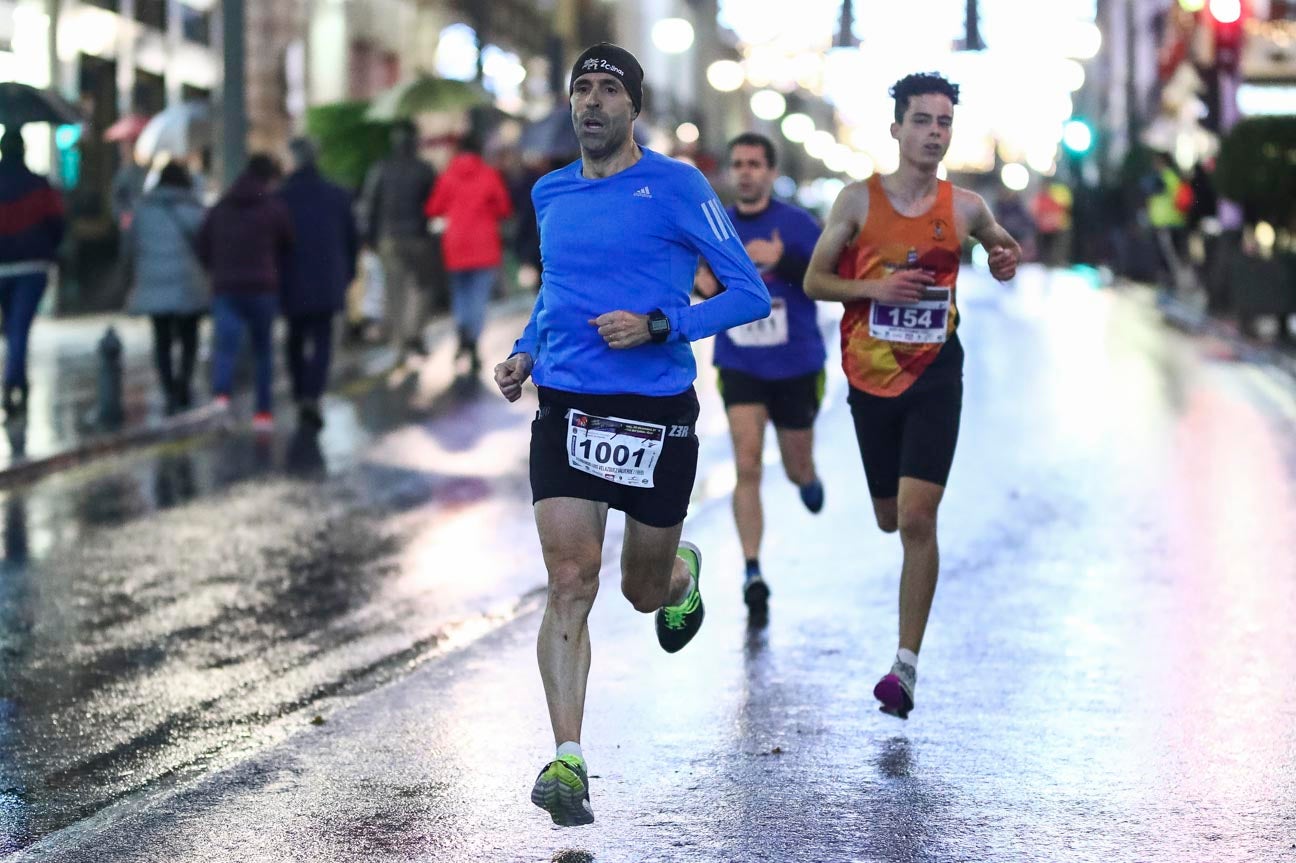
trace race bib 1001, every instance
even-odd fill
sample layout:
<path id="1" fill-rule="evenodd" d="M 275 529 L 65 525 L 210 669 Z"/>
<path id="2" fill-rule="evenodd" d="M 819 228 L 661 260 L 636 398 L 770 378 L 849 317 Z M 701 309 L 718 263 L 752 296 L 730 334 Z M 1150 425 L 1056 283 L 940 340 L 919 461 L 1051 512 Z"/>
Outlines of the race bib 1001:
<path id="1" fill-rule="evenodd" d="M 947 338 L 947 326 L 951 300 L 951 288 L 926 288 L 922 301 L 913 304 L 903 305 L 891 305 L 873 301 L 870 319 L 870 335 L 880 340 L 916 344 L 933 344 L 944 343 Z"/>
<path id="2" fill-rule="evenodd" d="M 666 426 L 652 423 L 609 417 L 592 416 L 573 409 L 568 412 L 567 448 L 569 465 L 573 468 L 615 483 L 635 487 L 650 488 L 654 486 L 654 468 L 661 454 L 666 434 Z"/>
<path id="3" fill-rule="evenodd" d="M 767 317 L 730 329 L 728 335 L 733 344 L 742 347 L 772 347 L 787 344 L 789 336 L 788 312 L 785 299 L 775 297 L 771 302 L 771 311 Z"/>

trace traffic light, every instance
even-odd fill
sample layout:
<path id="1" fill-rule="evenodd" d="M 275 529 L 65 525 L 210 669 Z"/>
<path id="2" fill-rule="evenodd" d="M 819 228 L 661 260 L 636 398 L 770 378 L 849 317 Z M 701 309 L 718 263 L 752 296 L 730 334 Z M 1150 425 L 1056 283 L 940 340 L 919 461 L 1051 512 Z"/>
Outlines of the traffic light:
<path id="1" fill-rule="evenodd" d="M 1243 15 L 1242 0 L 1210 0 L 1207 9 L 1209 23 L 1212 29 L 1214 48 L 1215 68 L 1221 72 L 1235 73 L 1239 70 L 1243 37 Z"/>
<path id="2" fill-rule="evenodd" d="M 1079 118 L 1073 118 L 1064 123 L 1062 143 L 1065 149 L 1074 156 L 1083 156 L 1091 150 L 1094 143 L 1094 131 L 1092 127 L 1086 120 Z"/>
<path id="3" fill-rule="evenodd" d="M 57 154 L 57 163 L 62 187 L 69 189 L 77 188 L 81 175 L 81 154 L 78 146 L 83 128 L 79 125 L 59 125 L 55 131 L 54 138 Z"/>

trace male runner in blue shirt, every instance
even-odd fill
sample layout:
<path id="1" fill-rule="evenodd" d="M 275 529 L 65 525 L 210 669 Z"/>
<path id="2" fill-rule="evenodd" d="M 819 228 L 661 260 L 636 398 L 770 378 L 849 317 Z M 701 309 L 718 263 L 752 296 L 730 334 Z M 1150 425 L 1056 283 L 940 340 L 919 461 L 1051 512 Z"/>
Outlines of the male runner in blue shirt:
<path id="1" fill-rule="evenodd" d="M 689 342 L 768 315 L 770 298 L 712 189 L 696 169 L 635 145 L 631 129 L 642 104 L 642 68 L 629 51 L 603 42 L 582 52 L 570 75 L 572 118 L 582 149 L 582 159 L 541 179 L 532 191 L 540 233 L 544 278 L 530 321 L 509 358 L 495 367 L 495 380 L 506 399 L 518 400 L 524 381 L 534 374 L 540 406 L 531 431 L 530 470 L 537 527 L 548 575 L 548 601 L 538 639 L 538 659 L 558 752 L 537 778 L 531 799 L 562 826 L 593 822 L 580 736 L 591 653 L 587 619 L 597 592 L 608 508 L 623 510 L 626 521 L 621 561 L 623 594 L 641 613 L 655 612 L 658 641 L 669 653 L 679 650 L 696 634 L 704 613 L 698 586 L 700 555 L 696 546 L 679 541 L 696 471 L 698 402 L 692 386 L 697 370 Z M 699 254 L 706 257 L 727 292 L 693 307 L 688 299 Z"/>
<path id="2" fill-rule="evenodd" d="M 771 315 L 716 335 L 714 355 L 733 442 L 737 478 L 731 504 L 745 560 L 743 595 L 755 622 L 765 613 L 770 591 L 761 573 L 759 555 L 763 531 L 763 514 L 760 495 L 765 426 L 773 422 L 786 475 L 798 488 L 803 503 L 814 514 L 821 510 L 825 495 L 813 461 L 813 427 L 824 392 L 826 349 L 816 318 L 816 303 L 805 295 L 802 282 L 820 232 L 817 221 L 803 209 L 772 199 L 773 184 L 777 177 L 775 145 L 763 135 L 744 132 L 729 143 L 729 176 L 736 193 L 736 203 L 727 211 L 772 297 Z M 708 266 L 700 264 L 694 287 L 705 297 L 714 296 L 720 289 Z"/>

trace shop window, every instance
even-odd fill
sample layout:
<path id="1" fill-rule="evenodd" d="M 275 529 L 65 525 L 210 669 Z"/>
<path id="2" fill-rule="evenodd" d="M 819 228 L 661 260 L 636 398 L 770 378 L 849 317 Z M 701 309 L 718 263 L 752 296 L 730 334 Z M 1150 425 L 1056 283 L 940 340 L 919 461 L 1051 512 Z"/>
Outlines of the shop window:
<path id="1" fill-rule="evenodd" d="M 167 0 L 135 0 L 136 17 L 139 22 L 145 25 L 156 29 L 165 31 L 167 27 Z"/>
<path id="2" fill-rule="evenodd" d="M 181 28 L 185 40 L 208 46 L 211 42 L 211 16 L 209 12 L 183 4 L 179 6 L 181 17 Z"/>

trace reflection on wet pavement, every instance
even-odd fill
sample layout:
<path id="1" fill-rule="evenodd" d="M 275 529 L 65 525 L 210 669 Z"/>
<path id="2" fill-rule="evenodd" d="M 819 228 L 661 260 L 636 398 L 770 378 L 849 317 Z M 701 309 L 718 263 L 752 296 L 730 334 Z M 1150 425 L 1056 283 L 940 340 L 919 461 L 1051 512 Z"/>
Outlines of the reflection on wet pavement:
<path id="1" fill-rule="evenodd" d="M 526 414 L 487 400 L 458 407 L 467 427 L 405 427 L 378 439 L 341 471 L 321 439 L 325 471 L 289 469 L 291 442 L 277 441 L 269 454 L 227 453 L 228 463 L 191 462 L 197 497 L 158 513 L 156 476 L 97 479 L 125 502 L 80 505 L 72 494 L 33 495 L 6 512 L 6 547 L 20 551 L 0 569 L 0 650 L 26 683 L 0 689 L 0 817 L 11 838 L 38 834 L 149 777 L 195 762 L 303 702 L 323 719 L 246 759 L 62 837 L 51 860 L 149 860 L 530 861 L 589 855 L 596 861 L 1186 861 L 1296 860 L 1296 639 L 1296 565 L 1296 400 L 1247 367 L 1200 355 L 1193 340 L 1165 331 L 1135 303 L 1063 282 L 1026 281 L 1012 288 L 972 285 L 966 296 L 967 391 L 958 459 L 942 515 L 942 582 L 919 673 L 918 706 L 908 723 L 878 714 L 870 690 L 893 650 L 898 542 L 875 531 L 845 407 L 828 404 L 816 436 L 831 487 L 824 513 L 809 517 L 779 471 L 767 472 L 764 569 L 774 591 L 769 619 L 750 625 L 739 592 L 742 558 L 724 499 L 696 507 L 685 532 L 707 550 L 707 624 L 687 651 L 672 657 L 656 649 L 650 619 L 626 608 L 611 569 L 591 622 L 594 660 L 584 735 L 597 822 L 589 829 L 558 831 L 525 798 L 530 781 L 552 747 L 534 656 L 535 612 L 360 698 L 335 705 L 317 694 L 358 674 L 367 659 L 415 661 L 408 641 L 436 637 L 432 609 L 479 608 L 483 589 L 503 597 L 538 565 L 524 474 Z M 242 459 L 253 481 L 216 486 Z"/>

